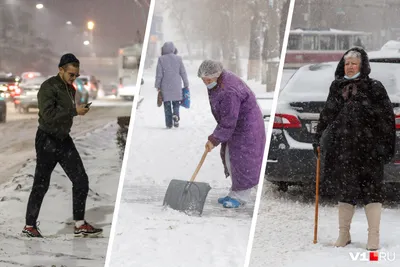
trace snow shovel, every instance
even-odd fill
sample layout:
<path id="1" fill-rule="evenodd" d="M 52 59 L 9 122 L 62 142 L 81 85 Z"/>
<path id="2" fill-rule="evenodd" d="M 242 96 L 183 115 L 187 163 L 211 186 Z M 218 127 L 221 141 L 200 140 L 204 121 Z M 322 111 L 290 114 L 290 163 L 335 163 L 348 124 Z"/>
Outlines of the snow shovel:
<path id="1" fill-rule="evenodd" d="M 320 173 L 320 149 L 318 146 L 317 151 L 318 157 L 317 157 L 316 176 L 316 190 L 315 195 L 316 193 L 315 204 L 315 212 L 314 231 L 314 238 L 313 243 L 316 244 L 317 242 L 318 223 L 318 214 L 319 196 L 319 191 Z"/>
<path id="2" fill-rule="evenodd" d="M 175 179 L 171 180 L 166 193 L 163 204 L 164 206 L 168 206 L 175 210 L 182 211 L 189 215 L 197 214 L 200 215 L 202 214 L 206 198 L 211 187 L 208 183 L 200 182 L 194 182 L 195 179 L 207 155 L 208 151 L 206 150 L 203 155 L 200 162 L 190 180 L 191 181 L 177 180 Z"/>

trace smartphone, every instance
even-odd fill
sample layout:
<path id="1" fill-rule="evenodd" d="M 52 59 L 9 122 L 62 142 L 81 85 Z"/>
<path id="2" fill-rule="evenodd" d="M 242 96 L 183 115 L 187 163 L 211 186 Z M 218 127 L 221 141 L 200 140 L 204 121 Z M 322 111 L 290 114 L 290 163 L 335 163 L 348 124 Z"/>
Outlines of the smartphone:
<path id="1" fill-rule="evenodd" d="M 85 107 L 86 108 L 90 108 L 90 107 L 92 103 L 93 102 L 90 102 L 86 104 Z"/>

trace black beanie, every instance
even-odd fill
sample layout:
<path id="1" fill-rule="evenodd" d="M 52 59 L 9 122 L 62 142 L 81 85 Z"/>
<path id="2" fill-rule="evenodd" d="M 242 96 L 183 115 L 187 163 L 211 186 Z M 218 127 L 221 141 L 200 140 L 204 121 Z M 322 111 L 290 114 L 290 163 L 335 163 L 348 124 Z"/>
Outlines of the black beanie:
<path id="1" fill-rule="evenodd" d="M 67 54 L 65 54 L 61 57 L 60 62 L 58 66 L 59 67 L 61 67 L 67 64 L 72 63 L 79 63 L 77 64 L 81 63 L 79 61 L 73 54 L 69 53 Z"/>

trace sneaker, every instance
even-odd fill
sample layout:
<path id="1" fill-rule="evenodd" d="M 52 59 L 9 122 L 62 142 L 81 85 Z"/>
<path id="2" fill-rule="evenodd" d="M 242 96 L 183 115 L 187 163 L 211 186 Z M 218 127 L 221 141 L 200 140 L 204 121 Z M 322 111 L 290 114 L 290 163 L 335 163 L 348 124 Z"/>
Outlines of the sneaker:
<path id="1" fill-rule="evenodd" d="M 173 121 L 174 127 L 177 127 L 175 128 L 179 127 L 179 117 L 177 115 L 173 115 Z"/>
<path id="2" fill-rule="evenodd" d="M 218 202 L 219 204 L 223 204 L 224 202 L 229 200 L 231 198 L 229 196 L 225 196 L 225 197 L 218 198 Z"/>
<path id="3" fill-rule="evenodd" d="M 231 198 L 228 200 L 223 202 L 223 207 L 226 208 L 240 208 L 238 207 L 242 206 L 241 202 L 240 202 L 237 200 L 233 198 Z"/>
<path id="4" fill-rule="evenodd" d="M 29 237 L 33 237 L 42 238 L 44 237 L 42 236 L 40 230 L 37 225 L 36 226 L 28 227 L 26 225 L 22 231 L 22 233 Z"/>
<path id="5" fill-rule="evenodd" d="M 96 228 L 91 225 L 85 221 L 85 222 L 82 226 L 78 227 L 75 227 L 75 228 L 74 232 L 75 236 L 82 236 L 86 237 L 87 236 L 97 236 L 99 235 L 104 231 L 100 228 Z"/>

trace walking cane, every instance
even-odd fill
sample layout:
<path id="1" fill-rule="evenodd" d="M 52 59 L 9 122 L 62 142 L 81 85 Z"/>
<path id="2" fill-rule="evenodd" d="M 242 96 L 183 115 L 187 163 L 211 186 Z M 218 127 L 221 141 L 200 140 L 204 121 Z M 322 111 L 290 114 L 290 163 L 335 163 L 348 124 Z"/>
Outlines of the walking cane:
<path id="1" fill-rule="evenodd" d="M 314 238 L 313 243 L 316 244 L 317 242 L 318 223 L 318 214 L 319 196 L 319 189 L 320 171 L 320 149 L 318 146 L 317 151 L 318 156 L 317 158 L 316 177 L 316 190 L 315 195 L 316 193 L 315 202 L 315 212 L 314 231 Z"/>

